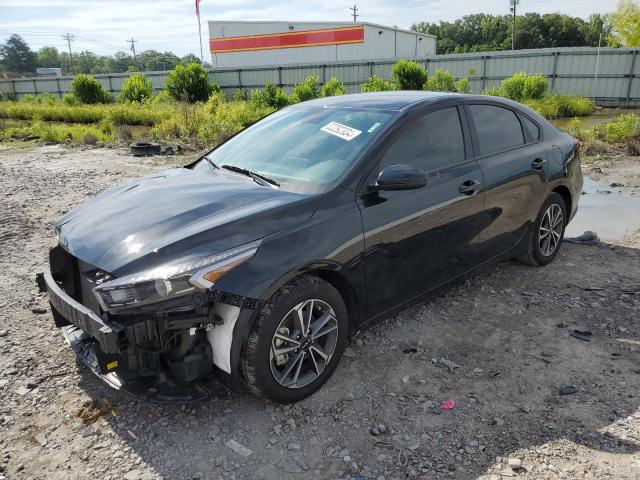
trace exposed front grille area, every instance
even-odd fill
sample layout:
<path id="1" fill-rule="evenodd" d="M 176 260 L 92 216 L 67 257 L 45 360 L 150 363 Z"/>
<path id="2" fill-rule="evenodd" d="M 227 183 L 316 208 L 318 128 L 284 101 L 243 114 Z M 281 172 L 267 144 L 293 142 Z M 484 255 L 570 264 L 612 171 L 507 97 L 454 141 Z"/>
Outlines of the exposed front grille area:
<path id="1" fill-rule="evenodd" d="M 65 250 L 61 246 L 57 246 L 51 250 L 49 255 L 51 272 L 53 277 L 67 294 L 90 309 L 99 314 L 100 310 L 99 305 L 92 291 L 95 286 L 110 278 L 108 274 L 87 263 L 80 260 Z"/>

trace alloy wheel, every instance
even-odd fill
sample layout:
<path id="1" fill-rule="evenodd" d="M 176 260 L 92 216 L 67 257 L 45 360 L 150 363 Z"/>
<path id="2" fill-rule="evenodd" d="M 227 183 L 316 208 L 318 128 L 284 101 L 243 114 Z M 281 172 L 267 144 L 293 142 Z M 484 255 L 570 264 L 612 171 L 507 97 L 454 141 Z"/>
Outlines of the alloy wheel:
<path id="1" fill-rule="evenodd" d="M 271 342 L 270 357 L 270 365 L 273 376 L 280 385 L 289 388 L 300 388 L 310 384 L 320 376 L 329 363 L 334 353 L 338 337 L 338 322 L 333 308 L 326 302 L 316 299 L 310 299 L 296 305 L 283 317 L 274 334 Z"/>
<path id="2" fill-rule="evenodd" d="M 541 254 L 546 257 L 552 256 L 559 246 L 563 231 L 563 215 L 562 208 L 556 202 L 548 207 L 544 214 L 542 221 L 539 228 L 539 246 Z"/>

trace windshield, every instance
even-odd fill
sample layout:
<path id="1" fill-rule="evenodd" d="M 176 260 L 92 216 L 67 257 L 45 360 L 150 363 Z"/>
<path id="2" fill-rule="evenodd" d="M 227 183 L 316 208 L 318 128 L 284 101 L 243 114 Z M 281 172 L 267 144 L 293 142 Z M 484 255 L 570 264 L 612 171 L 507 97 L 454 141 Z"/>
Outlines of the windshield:
<path id="1" fill-rule="evenodd" d="M 319 107 L 294 107 L 277 112 L 251 126 L 210 153 L 207 158 L 218 166 L 232 166 L 248 170 L 277 181 L 284 190 L 304 192 L 319 192 L 341 175 L 370 141 L 381 131 L 383 126 L 392 116 L 391 112 L 371 110 L 343 109 Z"/>

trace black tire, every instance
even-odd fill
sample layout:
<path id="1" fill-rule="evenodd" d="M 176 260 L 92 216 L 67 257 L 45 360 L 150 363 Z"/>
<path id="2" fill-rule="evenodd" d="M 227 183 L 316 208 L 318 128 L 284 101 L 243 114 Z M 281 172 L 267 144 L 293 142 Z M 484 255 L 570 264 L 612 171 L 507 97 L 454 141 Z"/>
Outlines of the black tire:
<path id="1" fill-rule="evenodd" d="M 245 378 L 249 389 L 258 396 L 279 403 L 289 403 L 301 400 L 310 395 L 323 385 L 336 368 L 346 346 L 349 326 L 346 305 L 340 293 L 330 284 L 315 276 L 303 275 L 293 280 L 277 291 L 261 310 L 248 338 L 242 361 Z M 274 336 L 280 325 L 296 306 L 313 299 L 319 300 L 333 309 L 337 331 L 333 338 L 333 351 L 320 374 L 306 385 L 291 387 L 284 386 L 276 380 L 273 370 L 276 358 L 272 359 L 272 345 L 276 342 Z"/>
<path id="2" fill-rule="evenodd" d="M 553 191 L 547 198 L 543 204 L 538 215 L 525 240 L 526 244 L 526 250 L 516 259 L 522 263 L 533 266 L 544 266 L 553 261 L 561 247 L 567 220 L 566 204 L 563 198 L 558 194 Z M 562 219 L 560 236 L 555 247 L 551 253 L 544 254 L 541 244 L 541 226 L 545 220 L 545 216 L 549 210 L 555 208 L 559 208 L 562 214 Z"/>
<path id="3" fill-rule="evenodd" d="M 135 142 L 129 145 L 130 153 L 136 156 L 148 156 L 159 155 L 161 152 L 161 147 L 158 143 L 140 142 Z"/>

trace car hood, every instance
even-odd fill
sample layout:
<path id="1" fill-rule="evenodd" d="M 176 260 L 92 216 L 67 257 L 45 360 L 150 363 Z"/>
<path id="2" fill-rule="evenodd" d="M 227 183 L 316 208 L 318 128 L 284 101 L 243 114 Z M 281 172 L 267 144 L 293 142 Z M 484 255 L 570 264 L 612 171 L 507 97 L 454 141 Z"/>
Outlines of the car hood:
<path id="1" fill-rule="evenodd" d="M 259 185 L 250 179 L 231 174 L 180 168 L 157 173 L 108 190 L 72 210 L 55 224 L 61 246 L 80 259 L 96 267 L 119 276 L 184 258 L 210 255 L 278 232 L 303 222 L 312 215 L 320 197 L 287 192 Z"/>

